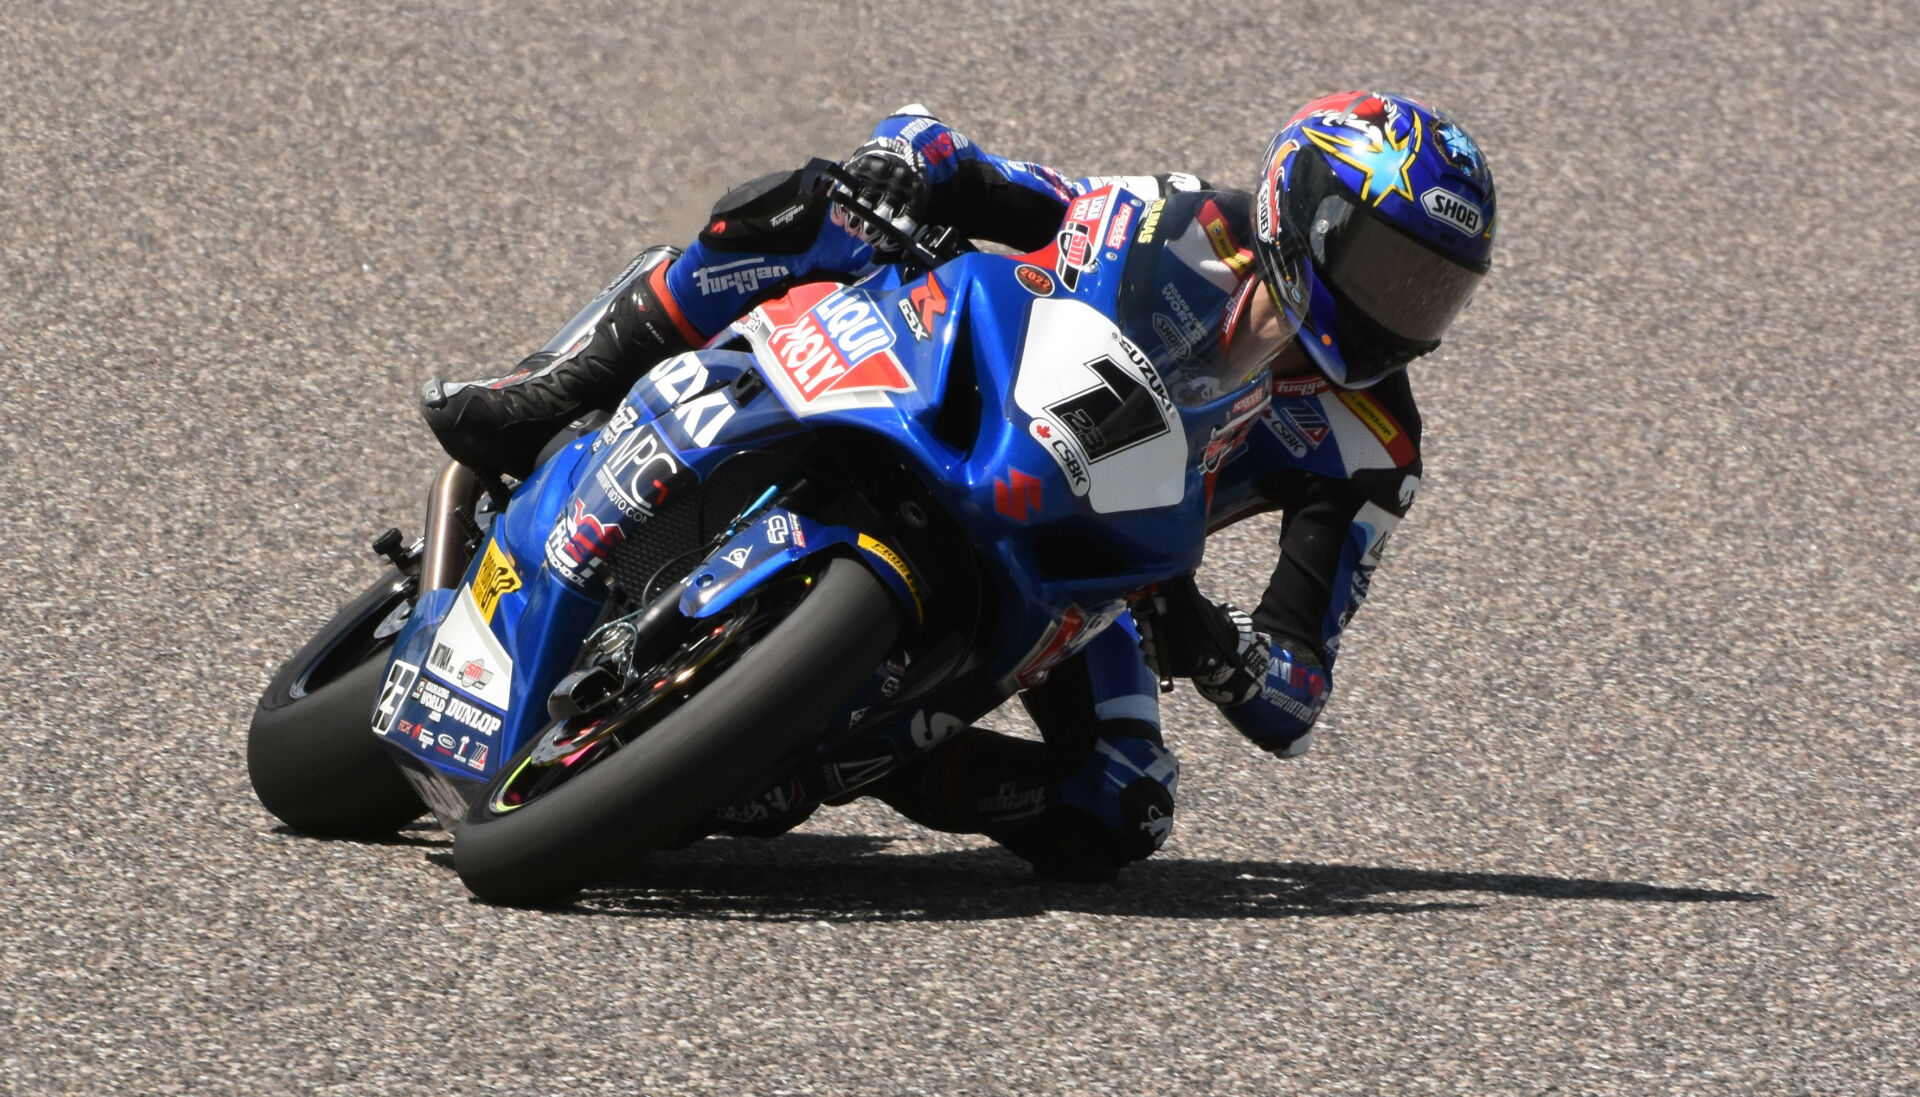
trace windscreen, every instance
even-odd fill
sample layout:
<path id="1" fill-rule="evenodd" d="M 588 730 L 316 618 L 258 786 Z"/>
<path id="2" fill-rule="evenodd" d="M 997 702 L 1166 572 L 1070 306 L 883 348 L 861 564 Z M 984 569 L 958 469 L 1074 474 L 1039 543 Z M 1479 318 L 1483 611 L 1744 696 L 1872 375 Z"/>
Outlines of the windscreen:
<path id="1" fill-rule="evenodd" d="M 1238 354 L 1231 365 L 1222 349 L 1223 323 L 1259 285 L 1253 267 L 1247 197 L 1233 192 L 1177 192 L 1149 210 L 1127 260 L 1117 308 L 1121 331 L 1148 355 L 1175 402 L 1184 406 L 1204 405 L 1241 387 L 1263 364 Z"/>

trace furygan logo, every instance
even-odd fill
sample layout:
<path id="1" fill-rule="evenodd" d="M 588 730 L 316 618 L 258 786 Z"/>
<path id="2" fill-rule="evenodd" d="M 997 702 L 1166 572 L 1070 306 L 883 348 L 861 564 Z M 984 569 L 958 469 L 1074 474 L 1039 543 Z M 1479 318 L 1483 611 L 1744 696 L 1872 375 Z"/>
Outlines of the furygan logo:
<path id="1" fill-rule="evenodd" d="M 1469 236 L 1476 236 L 1484 225 L 1484 214 L 1477 205 L 1455 194 L 1440 188 L 1433 188 L 1424 192 L 1421 197 L 1421 203 L 1425 211 L 1430 217 L 1443 222 Z"/>

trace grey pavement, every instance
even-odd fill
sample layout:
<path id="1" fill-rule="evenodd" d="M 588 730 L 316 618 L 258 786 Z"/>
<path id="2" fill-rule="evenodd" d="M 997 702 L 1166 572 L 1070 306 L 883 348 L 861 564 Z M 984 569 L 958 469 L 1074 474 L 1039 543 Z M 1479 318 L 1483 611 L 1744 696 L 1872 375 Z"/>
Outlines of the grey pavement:
<path id="1" fill-rule="evenodd" d="M 1526 3 L 873 4 L 63 2 L 0 0 L 0 689 L 11 768 L 0 786 L 0 1091 L 11 1093 L 1920 1093 L 1915 935 L 1920 472 L 1914 193 L 1920 184 L 1920 17 L 1907 2 Z M 1502 191 L 1497 269 L 1442 351 L 1415 366 L 1429 472 L 1348 641 L 1316 752 L 1283 764 L 1242 743 L 1185 690 L 1170 698 L 1167 728 L 1185 763 L 1178 827 L 1166 850 L 1110 887 L 1043 885 L 983 840 L 932 834 L 867 805 L 832 811 L 778 842 L 716 840 L 632 866 L 565 912 L 502 911 L 469 902 L 438 832 L 417 828 L 386 844 L 323 843 L 285 833 L 251 798 L 242 753 L 252 703 L 274 666 L 375 570 L 364 541 L 390 523 L 413 529 L 435 452 L 412 407 L 423 377 L 496 371 L 528 351 L 643 244 L 686 239 L 722 186 L 815 154 L 843 155 L 887 109 L 918 98 L 990 148 L 1080 171 L 1185 169 L 1241 186 L 1278 121 L 1313 94 L 1362 84 L 1407 90 L 1448 107 L 1487 148 Z M 1248 602 L 1270 566 L 1274 523 L 1253 521 L 1214 541 L 1207 582 Z"/>

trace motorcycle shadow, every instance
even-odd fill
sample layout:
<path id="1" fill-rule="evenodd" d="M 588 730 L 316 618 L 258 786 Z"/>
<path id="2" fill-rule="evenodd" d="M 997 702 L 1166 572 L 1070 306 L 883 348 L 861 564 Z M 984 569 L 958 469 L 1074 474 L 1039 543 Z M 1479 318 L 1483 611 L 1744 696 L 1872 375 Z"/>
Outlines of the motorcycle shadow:
<path id="1" fill-rule="evenodd" d="M 799 834 L 771 840 L 711 838 L 682 850 L 650 855 L 583 894 L 565 913 L 666 919 L 849 922 L 970 921 L 1031 917 L 1048 911 L 1158 918 L 1306 918 L 1478 909 L 1485 905 L 1464 895 L 1496 895 L 1533 899 L 1680 903 L 1769 901 L 1769 894 L 1591 879 L 1289 862 L 1201 860 L 1157 857 L 1128 867 L 1111 885 L 1038 881 L 1024 862 L 996 847 L 899 854 L 887 851 L 899 838 Z"/>

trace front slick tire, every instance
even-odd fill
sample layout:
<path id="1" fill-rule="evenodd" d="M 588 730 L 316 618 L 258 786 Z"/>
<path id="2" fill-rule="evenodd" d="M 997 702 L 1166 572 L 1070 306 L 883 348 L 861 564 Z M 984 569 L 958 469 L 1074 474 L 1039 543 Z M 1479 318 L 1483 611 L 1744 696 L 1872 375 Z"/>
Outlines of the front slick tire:
<path id="1" fill-rule="evenodd" d="M 493 788 L 476 802 L 455 838 L 455 864 L 463 883 L 484 902 L 517 906 L 545 906 L 561 902 L 602 873 L 650 849 L 671 847 L 686 829 L 725 802 L 749 794 L 774 765 L 817 735 L 821 724 L 856 691 L 891 649 L 902 625 L 900 610 L 879 579 L 856 560 L 839 558 L 830 560 L 804 598 L 758 642 L 659 722 L 558 788 L 502 814 L 492 811 Z M 495 785 L 513 772 L 518 761 L 509 761 Z"/>
<path id="2" fill-rule="evenodd" d="M 369 724 L 385 673 L 392 640 L 374 638 L 375 627 L 406 599 L 408 587 L 391 573 L 346 605 L 303 649 L 283 665 L 263 693 L 248 731 L 247 764 L 251 784 L 263 807 L 296 831 L 323 837 L 370 839 L 389 835 L 428 811 Z"/>

